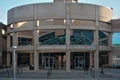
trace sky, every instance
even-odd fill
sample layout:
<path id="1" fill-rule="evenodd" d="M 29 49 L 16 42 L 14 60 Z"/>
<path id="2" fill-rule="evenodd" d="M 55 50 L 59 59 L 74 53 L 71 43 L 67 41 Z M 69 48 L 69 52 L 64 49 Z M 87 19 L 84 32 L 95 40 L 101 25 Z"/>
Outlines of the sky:
<path id="1" fill-rule="evenodd" d="M 3 24 L 7 24 L 7 14 L 8 10 L 14 7 L 16 7 L 22 5 L 36 3 L 52 2 L 54 1 L 52 0 L 0 0 L 0 22 L 5 23 Z M 117 2 L 120 0 L 78 0 L 80 4 L 81 3 L 87 3 L 100 5 L 105 6 L 111 8 L 113 8 L 113 19 L 117 19 L 120 18 L 120 2 Z M 119 38 L 120 34 L 114 34 L 113 41 L 112 39 L 113 43 L 118 44 L 116 43 L 120 43 L 120 36 Z M 117 39 L 114 39 L 115 38 Z"/>

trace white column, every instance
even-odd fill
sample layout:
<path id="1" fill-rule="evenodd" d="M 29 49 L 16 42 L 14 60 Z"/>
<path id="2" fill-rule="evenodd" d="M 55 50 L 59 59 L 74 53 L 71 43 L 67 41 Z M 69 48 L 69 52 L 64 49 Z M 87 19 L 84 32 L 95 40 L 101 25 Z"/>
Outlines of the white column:
<path id="1" fill-rule="evenodd" d="M 39 53 L 36 51 L 34 51 L 34 70 L 37 71 L 39 70 Z"/>

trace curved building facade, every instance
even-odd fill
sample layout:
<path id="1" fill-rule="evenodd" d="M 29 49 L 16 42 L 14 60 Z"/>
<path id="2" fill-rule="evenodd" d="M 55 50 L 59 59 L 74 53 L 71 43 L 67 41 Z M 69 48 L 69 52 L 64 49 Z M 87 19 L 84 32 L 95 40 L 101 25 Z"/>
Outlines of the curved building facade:
<path id="1" fill-rule="evenodd" d="M 12 46 L 17 46 L 16 51 L 16 56 L 17 66 L 25 66 L 34 65 L 34 70 L 51 68 L 56 69 L 66 69 L 64 70 L 69 71 L 72 69 L 77 69 L 86 68 L 92 65 L 95 69 L 99 69 L 102 65 L 111 64 L 111 56 L 112 44 L 111 39 L 112 37 L 111 26 L 112 10 L 103 6 L 95 5 L 91 4 L 77 3 L 77 0 L 74 1 L 74 3 L 70 0 L 54 0 L 54 3 L 42 3 L 32 4 L 20 6 L 13 8 L 8 11 L 8 22 L 9 28 L 8 26 L 7 44 L 7 51 L 11 54 L 13 50 Z"/>

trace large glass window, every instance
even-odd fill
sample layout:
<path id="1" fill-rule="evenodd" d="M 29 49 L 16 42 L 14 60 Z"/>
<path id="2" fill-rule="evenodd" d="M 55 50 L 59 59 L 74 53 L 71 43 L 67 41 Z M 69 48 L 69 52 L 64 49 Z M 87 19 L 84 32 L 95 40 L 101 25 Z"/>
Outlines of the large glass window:
<path id="1" fill-rule="evenodd" d="M 40 34 L 39 41 L 41 45 L 64 45 L 65 43 L 65 30 L 52 30 L 50 31 L 50 30 L 44 33 L 42 33 L 42 30 L 41 32 L 42 34 Z M 43 32 L 44 32 L 44 31 L 43 30 Z"/>
<path id="2" fill-rule="evenodd" d="M 75 29 L 71 31 L 72 33 L 72 35 L 70 37 L 70 43 L 73 45 L 92 45 L 93 41 L 93 31 L 89 30 L 85 30 Z"/>
<path id="3" fill-rule="evenodd" d="M 19 46 L 32 45 L 32 38 L 27 38 L 19 37 L 18 40 L 18 44 Z"/>
<path id="4" fill-rule="evenodd" d="M 99 31 L 99 45 L 104 46 L 108 45 L 108 36 L 107 32 Z"/>
<path id="5" fill-rule="evenodd" d="M 119 32 L 117 33 L 113 33 L 112 38 L 112 44 L 115 45 L 115 46 L 120 45 L 120 33 Z"/>

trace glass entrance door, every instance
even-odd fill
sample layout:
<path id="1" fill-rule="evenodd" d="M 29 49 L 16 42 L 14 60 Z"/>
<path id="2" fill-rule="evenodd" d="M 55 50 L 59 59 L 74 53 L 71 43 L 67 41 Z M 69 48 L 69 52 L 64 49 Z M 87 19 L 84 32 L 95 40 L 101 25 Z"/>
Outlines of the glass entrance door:
<path id="1" fill-rule="evenodd" d="M 50 68 L 54 68 L 55 62 L 54 57 L 44 57 L 43 60 L 45 70 L 46 69 Z"/>
<path id="2" fill-rule="evenodd" d="M 77 68 L 83 68 L 84 62 L 83 56 L 76 56 L 74 60 L 74 67 Z"/>

